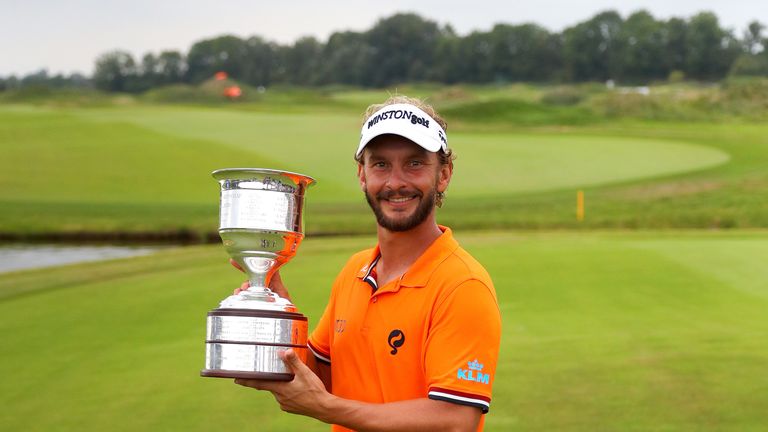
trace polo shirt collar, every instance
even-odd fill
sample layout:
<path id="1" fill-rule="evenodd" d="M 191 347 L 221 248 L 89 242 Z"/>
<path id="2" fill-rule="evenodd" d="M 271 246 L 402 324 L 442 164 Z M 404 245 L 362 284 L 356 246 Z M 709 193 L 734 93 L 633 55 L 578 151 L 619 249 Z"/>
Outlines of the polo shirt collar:
<path id="1" fill-rule="evenodd" d="M 402 277 L 399 285 L 410 287 L 422 287 L 426 285 L 429 279 L 437 267 L 442 262 L 458 248 L 458 242 L 454 239 L 451 229 L 445 226 L 438 225 L 442 233 L 424 252 L 411 266 Z M 358 278 L 363 279 L 370 273 L 371 267 L 375 265 L 380 256 L 380 249 L 378 244 L 373 250 L 366 264 L 360 270 L 357 275 Z"/>

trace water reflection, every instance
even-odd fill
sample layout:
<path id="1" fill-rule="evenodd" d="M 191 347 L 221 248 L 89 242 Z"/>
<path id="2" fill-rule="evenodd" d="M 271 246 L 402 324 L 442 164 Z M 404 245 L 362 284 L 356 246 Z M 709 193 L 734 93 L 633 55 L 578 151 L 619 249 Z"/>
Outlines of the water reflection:
<path id="1" fill-rule="evenodd" d="M 70 246 L 48 245 L 9 245 L 0 247 L 0 273 L 26 269 L 47 267 L 68 264 L 97 261 L 109 259 L 145 255 L 149 254 L 159 249 L 159 247 L 109 246 Z"/>

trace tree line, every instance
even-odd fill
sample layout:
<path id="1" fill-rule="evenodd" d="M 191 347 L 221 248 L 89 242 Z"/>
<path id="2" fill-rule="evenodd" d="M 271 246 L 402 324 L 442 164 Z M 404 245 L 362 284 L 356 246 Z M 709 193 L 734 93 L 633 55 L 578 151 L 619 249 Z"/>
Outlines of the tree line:
<path id="1" fill-rule="evenodd" d="M 176 51 L 146 53 L 139 61 L 126 51 L 117 50 L 98 56 L 90 83 L 101 90 L 139 93 L 158 86 L 180 83 L 196 84 L 211 78 L 216 72 L 224 71 L 232 78 L 253 86 L 280 84 L 311 86 L 338 84 L 368 87 L 379 87 L 406 82 L 470 83 L 555 82 L 565 83 L 612 80 L 623 83 L 638 84 L 671 78 L 716 81 L 729 75 L 749 75 L 768 76 L 768 38 L 764 34 L 765 26 L 756 20 L 740 36 L 720 26 L 717 16 L 709 12 L 701 12 L 689 18 L 656 19 L 648 11 L 640 10 L 624 18 L 615 11 L 605 11 L 560 32 L 551 32 L 536 24 L 498 24 L 488 31 L 477 31 L 460 37 L 450 25 L 442 25 L 415 14 L 397 14 L 380 20 L 369 30 L 362 32 L 347 31 L 333 33 L 324 43 L 313 37 L 304 37 L 286 46 L 256 36 L 245 38 L 229 35 L 220 36 L 195 42 L 186 54 Z M 12 87 L 11 80 L 20 86 L 28 79 L 33 82 L 46 81 L 42 71 L 33 77 L 0 79 L 0 89 Z M 82 84 L 82 76 L 73 77 L 71 82 Z M 68 77 L 50 77 L 66 84 Z"/>

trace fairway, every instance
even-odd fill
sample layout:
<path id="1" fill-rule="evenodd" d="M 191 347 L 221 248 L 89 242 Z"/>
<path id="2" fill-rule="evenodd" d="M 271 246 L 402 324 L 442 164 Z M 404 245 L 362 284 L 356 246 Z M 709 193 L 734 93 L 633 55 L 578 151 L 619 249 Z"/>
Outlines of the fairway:
<path id="1" fill-rule="evenodd" d="M 768 410 L 768 345 L 764 344 L 768 334 L 768 271 L 763 258 L 768 255 L 768 236 L 765 232 L 567 233 L 524 234 L 504 232 L 469 233 L 457 231 L 458 240 L 487 267 L 495 282 L 503 318 L 502 351 L 486 431 L 513 430 L 760 430 Z M 223 248 L 217 245 L 168 250 L 146 257 L 0 275 L 0 331 L 4 336 L 0 365 L 8 375 L 0 383 L 0 430 L 214 430 L 325 431 L 328 427 L 310 419 L 280 413 L 271 397 L 220 380 L 197 377 L 204 360 L 205 314 L 243 278 L 228 266 Z M 372 238 L 308 238 L 283 274 L 297 303 L 313 325 L 319 318 L 335 273 L 352 252 L 372 244 Z"/>
<path id="2" fill-rule="evenodd" d="M 365 210 L 357 182 L 352 153 L 358 138 L 359 118 L 347 112 L 266 112 L 202 107 L 136 106 L 103 108 L 56 109 L 13 107 L 0 107 L 0 146 L 4 154 L 0 162 L 0 232 L 146 231 L 190 230 L 208 232 L 215 226 L 217 188 L 209 173 L 216 168 L 246 166 L 286 169 L 311 175 L 319 181 L 308 194 L 308 230 L 316 232 L 370 232 L 359 216 Z M 548 202 L 546 212 L 572 224 L 572 211 L 555 210 L 552 206 L 572 205 L 572 194 L 577 188 L 607 189 L 690 175 L 733 164 L 732 152 L 736 152 L 739 167 L 748 167 L 740 146 L 675 137 L 678 128 L 664 136 L 649 136 L 643 128 L 630 133 L 604 129 L 560 132 L 550 130 L 491 132 L 465 127 L 448 134 L 459 159 L 449 194 L 455 204 L 453 211 L 467 215 L 455 222 L 472 226 L 489 213 L 504 226 L 517 226 L 516 214 L 503 209 L 519 197 L 540 196 Z M 607 200 L 617 217 L 627 217 L 626 205 L 611 198 Z M 473 208 L 476 199 L 494 201 L 493 209 Z"/>

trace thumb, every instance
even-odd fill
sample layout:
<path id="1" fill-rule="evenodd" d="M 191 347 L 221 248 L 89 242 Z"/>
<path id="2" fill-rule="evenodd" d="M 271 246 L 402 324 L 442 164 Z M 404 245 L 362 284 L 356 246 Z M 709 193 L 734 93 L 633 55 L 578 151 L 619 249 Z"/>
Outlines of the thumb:
<path id="1" fill-rule="evenodd" d="M 306 367 L 293 349 L 288 349 L 283 351 L 281 355 L 282 358 L 285 363 L 294 373 L 298 373 L 302 368 Z"/>

